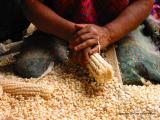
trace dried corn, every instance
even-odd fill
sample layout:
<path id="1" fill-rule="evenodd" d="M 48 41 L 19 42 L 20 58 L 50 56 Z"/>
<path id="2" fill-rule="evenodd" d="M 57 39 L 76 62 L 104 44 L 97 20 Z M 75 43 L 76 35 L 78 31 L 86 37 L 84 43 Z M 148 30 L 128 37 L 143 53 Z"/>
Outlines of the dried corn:
<path id="1" fill-rule="evenodd" d="M 37 30 L 36 26 L 32 23 L 31 23 L 27 29 L 27 34 L 28 36 L 33 34 L 33 32 Z"/>
<path id="2" fill-rule="evenodd" d="M 29 96 L 33 96 L 38 95 L 46 99 L 50 98 L 51 96 L 52 91 L 50 87 L 48 86 L 44 86 L 31 83 L 27 83 L 14 81 L 5 80 L 1 80 L 0 83 L 0 84 L 2 87 L 4 91 L 5 92 L 9 93 L 13 95 L 18 95 Z"/>
<path id="3" fill-rule="evenodd" d="M 91 54 L 91 58 L 88 65 L 87 66 L 91 74 L 91 76 L 93 76 L 97 82 L 101 83 L 105 83 L 107 81 L 111 81 L 113 78 L 113 71 L 112 67 L 108 62 L 103 59 L 99 53 L 97 53 L 92 55 Z"/>
<path id="4" fill-rule="evenodd" d="M 3 92 L 2 86 L 0 86 L 0 98 L 2 96 Z"/>

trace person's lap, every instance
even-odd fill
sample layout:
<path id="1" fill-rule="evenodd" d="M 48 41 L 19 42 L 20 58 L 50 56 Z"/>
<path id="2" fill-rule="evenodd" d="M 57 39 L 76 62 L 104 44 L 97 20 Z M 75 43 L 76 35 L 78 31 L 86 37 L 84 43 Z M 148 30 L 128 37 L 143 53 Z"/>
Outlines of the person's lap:
<path id="1" fill-rule="evenodd" d="M 50 35 L 46 34 L 42 32 L 36 31 L 35 33 L 24 40 L 24 48 L 22 49 L 20 54 L 18 55 L 17 60 L 15 66 L 15 70 L 17 74 L 23 77 L 28 77 L 26 78 L 35 77 L 40 77 L 48 68 L 49 67 L 51 62 L 59 62 L 64 63 L 67 59 L 67 45 L 60 40 Z"/>

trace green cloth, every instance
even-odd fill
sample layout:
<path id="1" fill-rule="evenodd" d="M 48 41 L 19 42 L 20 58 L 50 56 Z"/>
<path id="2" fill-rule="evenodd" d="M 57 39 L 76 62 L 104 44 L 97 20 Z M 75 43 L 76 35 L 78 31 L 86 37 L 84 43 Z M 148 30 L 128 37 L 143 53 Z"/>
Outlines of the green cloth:
<path id="1" fill-rule="evenodd" d="M 140 29 L 138 29 L 134 31 L 127 37 L 126 37 L 123 39 L 118 43 L 117 52 L 118 59 L 120 63 L 121 73 L 122 71 L 122 77 L 124 84 L 142 84 L 141 79 L 142 78 L 146 78 L 144 79 L 149 80 L 154 83 L 160 83 L 160 55 L 155 49 L 154 51 L 154 47 L 150 39 L 143 36 L 141 32 L 140 34 Z"/>

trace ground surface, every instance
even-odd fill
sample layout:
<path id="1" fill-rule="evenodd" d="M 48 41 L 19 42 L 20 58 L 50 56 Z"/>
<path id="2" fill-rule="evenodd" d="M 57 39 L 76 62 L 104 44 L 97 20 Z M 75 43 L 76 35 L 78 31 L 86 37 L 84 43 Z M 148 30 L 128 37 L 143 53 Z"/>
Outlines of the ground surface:
<path id="1" fill-rule="evenodd" d="M 94 82 L 91 82 L 86 71 L 78 66 L 68 65 L 59 65 L 55 67 L 53 71 L 44 77 L 39 80 L 35 79 L 23 79 L 13 74 L 12 64 L 14 63 L 14 59 L 10 58 L 0 62 L 0 80 L 5 79 L 20 81 L 24 81 L 42 84 L 52 85 L 54 90 L 53 91 L 52 98 L 48 100 L 44 100 L 44 99 L 38 96 L 32 97 L 12 96 L 4 92 L 2 96 L 0 96 L 0 119 L 26 120 L 30 120 L 34 119 L 39 120 L 102 120 L 160 120 L 160 85 L 140 86 L 131 86 L 123 85 L 115 81 L 111 83 L 101 87 L 95 87 Z"/>

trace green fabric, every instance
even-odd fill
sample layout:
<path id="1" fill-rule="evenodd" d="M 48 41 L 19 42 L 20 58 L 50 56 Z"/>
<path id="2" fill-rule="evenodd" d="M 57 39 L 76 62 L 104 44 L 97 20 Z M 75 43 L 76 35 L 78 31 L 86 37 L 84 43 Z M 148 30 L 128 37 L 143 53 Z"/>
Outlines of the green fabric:
<path id="1" fill-rule="evenodd" d="M 150 46 L 152 46 L 152 43 L 150 42 L 144 37 L 142 41 L 142 36 L 138 37 L 140 34 L 135 32 L 134 33 L 129 36 L 131 37 L 127 37 L 122 40 L 118 43 L 117 52 L 118 59 L 120 63 L 121 73 L 122 71 L 122 77 L 124 84 L 142 84 L 140 79 L 143 78 L 144 78 L 147 80 L 149 80 L 154 83 L 160 83 L 160 55 L 159 55 L 153 50 L 151 50 Z"/>

